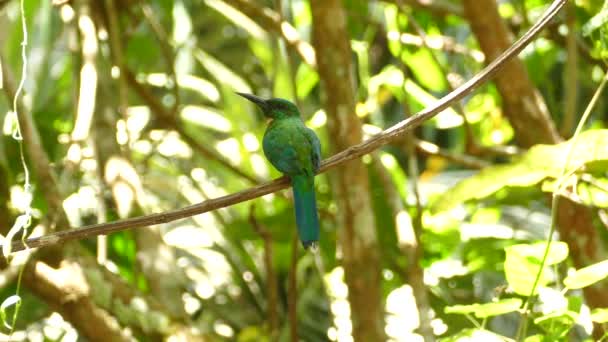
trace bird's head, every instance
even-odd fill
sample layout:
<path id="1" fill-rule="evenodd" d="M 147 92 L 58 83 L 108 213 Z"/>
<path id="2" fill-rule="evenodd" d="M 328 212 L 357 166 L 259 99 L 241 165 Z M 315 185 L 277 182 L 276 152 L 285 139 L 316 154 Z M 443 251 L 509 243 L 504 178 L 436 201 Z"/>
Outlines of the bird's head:
<path id="1" fill-rule="evenodd" d="M 237 94 L 243 97 L 256 104 L 262 111 L 265 116 L 272 119 L 277 119 L 289 117 L 299 117 L 300 115 L 299 111 L 295 104 L 287 100 L 279 98 L 265 99 L 251 94 L 241 93 L 237 92 Z"/>

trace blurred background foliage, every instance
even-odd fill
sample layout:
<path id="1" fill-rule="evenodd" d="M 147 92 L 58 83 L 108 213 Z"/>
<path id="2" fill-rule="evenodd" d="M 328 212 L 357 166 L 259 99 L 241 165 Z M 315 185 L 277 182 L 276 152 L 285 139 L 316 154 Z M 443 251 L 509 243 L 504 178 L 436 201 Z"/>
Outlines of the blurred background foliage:
<path id="1" fill-rule="evenodd" d="M 290 99 L 297 103 L 307 124 L 320 136 L 325 158 L 334 150 L 329 145 L 323 101 L 333 90 L 320 88 L 320 77 L 310 59 L 313 18 L 308 0 L 155 0 L 149 1 L 25 0 L 28 66 L 21 107 L 34 121 L 70 225 L 75 227 L 170 210 L 242 190 L 280 175 L 263 158 L 260 142 L 266 125 L 261 113 L 233 92 L 237 91 Z M 568 144 L 536 146 L 527 151 L 504 112 L 501 92 L 491 82 L 414 130 L 411 135 L 362 158 L 369 174 L 370 194 L 380 255 L 384 334 L 391 341 L 474 338 L 485 341 L 516 337 L 532 341 L 583 340 L 590 337 L 592 324 L 608 321 L 600 303 L 579 290 L 604 279 L 607 266 L 590 257 L 583 266 L 595 265 L 594 278 L 572 278 L 581 252 L 569 242 L 553 245 L 531 314 L 517 315 L 538 271 L 545 245 L 534 244 L 547 238 L 551 220 L 551 206 L 547 198 L 562 170 Z M 65 271 L 55 282 L 68 293 L 49 293 L 30 283 L 37 280 L 26 275 L 18 293 L 22 302 L 12 337 L 16 340 L 156 340 L 255 341 L 294 340 L 295 325 L 300 341 L 352 341 L 353 321 L 344 274 L 332 178 L 322 174 L 316 184 L 322 228 L 319 251 L 306 253 L 296 241 L 290 191 L 285 191 L 179 221 L 117 233 L 101 239 L 88 238 L 47 264 Z M 363 124 L 364 137 L 369 137 L 433 103 L 479 71 L 488 60 L 459 1 L 343 1 L 355 77 L 356 115 Z M 551 123 L 568 140 L 605 72 L 606 14 L 600 1 L 575 1 L 520 55 L 531 81 L 546 104 Z M 6 96 L 0 96 L 3 133 L 0 143 L 0 217 L 4 237 L 17 216 L 29 208 L 17 142 L 12 137 L 17 120 L 11 113 L 12 93 L 22 69 L 20 1 L 0 1 L 0 52 Z M 605 245 L 607 194 L 607 98 L 602 94 L 572 155 L 577 165 L 584 165 L 573 172 L 569 198 L 591 209 L 598 244 Z M 508 30 L 520 37 L 549 5 L 546 0 L 501 0 L 497 8 Z M 57 214 L 49 211 L 48 189 L 39 184 L 40 171 L 29 162 L 33 179 L 33 230 L 38 235 L 68 227 L 57 227 Z M 104 322 L 120 334 L 112 338 L 85 329 L 87 317 L 68 307 L 71 292 L 65 278 L 89 285 L 75 303 L 106 312 Z M 16 257 L 0 275 L 1 298 L 15 296 L 21 258 Z M 422 267 L 431 315 L 421 315 L 409 267 Z M 432 328 L 432 335 L 418 334 L 422 322 Z M 1 311 L 11 317 L 14 308 L 9 305 Z M 30 257 L 47 262 L 44 252 Z M 522 319 L 531 322 L 521 334 Z M 537 127 L 525 128 L 533 136 Z M 410 251 L 419 242 L 418 254 Z"/>

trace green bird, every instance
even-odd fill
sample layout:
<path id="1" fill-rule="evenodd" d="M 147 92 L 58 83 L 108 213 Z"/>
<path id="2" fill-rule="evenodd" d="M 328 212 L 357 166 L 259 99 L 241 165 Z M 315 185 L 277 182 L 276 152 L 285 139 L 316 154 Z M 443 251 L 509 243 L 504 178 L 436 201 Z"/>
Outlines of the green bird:
<path id="1" fill-rule="evenodd" d="M 266 157 L 277 170 L 290 177 L 292 184 L 297 228 L 300 240 L 305 248 L 317 244 L 319 237 L 319 224 L 314 185 L 314 178 L 320 164 L 321 156 L 320 142 L 314 131 L 305 126 L 298 109 L 292 102 L 279 98 L 266 99 L 250 94 L 236 93 L 241 96 L 256 104 L 262 111 L 265 117 L 272 119 L 263 137 L 263 150 Z"/>

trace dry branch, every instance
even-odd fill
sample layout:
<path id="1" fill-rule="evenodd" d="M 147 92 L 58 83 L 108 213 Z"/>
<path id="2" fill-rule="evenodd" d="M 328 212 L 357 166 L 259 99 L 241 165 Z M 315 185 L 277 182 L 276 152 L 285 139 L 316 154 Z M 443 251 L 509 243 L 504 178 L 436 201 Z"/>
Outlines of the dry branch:
<path id="1" fill-rule="evenodd" d="M 325 160 L 318 172 L 322 173 L 343 163 L 365 155 L 389 143 L 447 108 L 453 103 L 461 99 L 487 81 L 510 59 L 517 55 L 543 29 L 565 4 L 568 0 L 555 0 L 548 8 L 540 20 L 513 45 L 475 76 L 428 108 L 407 119 L 402 121 L 360 144 L 351 147 Z M 107 234 L 132 228 L 154 225 L 169 222 L 229 206 L 262 196 L 288 187 L 289 181 L 285 176 L 246 190 L 206 201 L 180 209 L 108 223 L 87 226 L 76 229 L 60 231 L 46 236 L 28 239 L 26 243 L 29 248 L 41 247 L 103 234 Z M 26 248 L 21 241 L 12 241 L 12 251 L 18 251 Z"/>

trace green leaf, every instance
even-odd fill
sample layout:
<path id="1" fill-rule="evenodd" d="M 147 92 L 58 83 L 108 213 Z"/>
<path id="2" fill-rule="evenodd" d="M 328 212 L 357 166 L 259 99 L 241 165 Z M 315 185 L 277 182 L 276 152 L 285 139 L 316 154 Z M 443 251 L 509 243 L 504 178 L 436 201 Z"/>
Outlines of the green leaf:
<path id="1" fill-rule="evenodd" d="M 501 315 L 519 310 L 522 304 L 522 300 L 518 298 L 510 298 L 508 299 L 503 299 L 496 302 L 483 304 L 459 305 L 449 306 L 445 308 L 445 313 L 466 314 L 474 314 L 478 318 L 484 318 Z"/>
<path id="2" fill-rule="evenodd" d="M 599 13 L 592 17 L 582 28 L 582 32 L 584 36 L 588 36 L 594 31 L 608 24 L 608 1 L 605 1 L 603 6 Z"/>
<path id="3" fill-rule="evenodd" d="M 6 298 L 0 305 L 0 318 L 7 329 L 12 330 L 15 319 L 20 306 L 22 301 L 20 296 L 16 295 L 13 295 Z M 7 317 L 7 309 L 15 305 L 15 309 L 12 322 L 8 322 Z"/>
<path id="4" fill-rule="evenodd" d="M 533 147 L 520 158 L 514 162 L 504 165 L 493 166 L 486 168 L 477 174 L 460 182 L 437 199 L 430 208 L 434 212 L 438 212 L 448 210 L 466 201 L 485 198 L 505 187 L 509 186 L 526 187 L 533 186 L 548 178 L 556 178 L 561 176 L 565 161 L 564 157 L 567 153 L 572 140 L 555 145 L 537 145 Z M 578 169 L 587 164 L 594 163 L 600 160 L 608 160 L 608 130 L 600 129 L 585 132 L 580 135 L 572 151 L 569 167 Z"/>
<path id="5" fill-rule="evenodd" d="M 404 52 L 402 56 L 404 62 L 407 64 L 417 80 L 421 83 L 421 85 L 430 90 L 436 92 L 440 92 L 446 90 L 446 84 L 445 79 L 439 65 L 438 66 L 428 49 L 418 49 L 415 53 Z"/>
<path id="6" fill-rule="evenodd" d="M 607 323 L 608 321 L 608 308 L 596 308 L 598 309 L 593 309 L 591 312 L 591 319 L 593 322 L 600 323 Z"/>
<path id="7" fill-rule="evenodd" d="M 300 100 L 306 98 L 313 88 L 317 85 L 319 81 L 319 77 L 316 71 L 307 64 L 303 63 L 298 66 L 296 74 L 297 92 L 297 96 Z"/>
<path id="8" fill-rule="evenodd" d="M 572 274 L 567 276 L 564 280 L 564 284 L 567 288 L 572 289 L 578 289 L 583 288 L 598 282 L 607 277 L 608 277 L 608 260 L 605 260 L 589 266 L 588 266 L 578 270 Z"/>
<path id="9" fill-rule="evenodd" d="M 578 313 L 568 310 L 561 310 L 541 316 L 535 319 L 534 323 L 539 326 L 547 332 L 547 334 L 554 338 L 551 340 L 555 340 L 565 336 L 575 324 L 578 318 Z"/>
<path id="10" fill-rule="evenodd" d="M 506 278 L 510 286 L 517 294 L 524 295 L 530 295 L 535 280 L 540 269 L 540 265 L 545 251 L 546 245 L 545 241 L 533 244 L 522 244 L 510 246 L 505 248 L 506 255 L 505 266 L 504 264 Z M 561 262 L 567 258 L 568 254 L 568 247 L 566 243 L 557 241 L 552 243 L 548 254 L 545 266 L 549 266 Z M 535 294 L 540 286 L 544 286 L 550 281 L 550 277 L 546 274 L 546 270 L 543 270 L 536 289 Z"/>
<path id="11" fill-rule="evenodd" d="M 473 341 L 496 342 L 503 342 L 507 339 L 505 337 L 484 329 L 465 329 L 456 334 L 440 340 L 442 342 L 450 342 Z"/>

